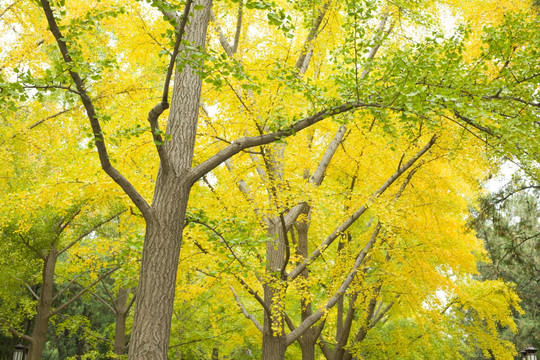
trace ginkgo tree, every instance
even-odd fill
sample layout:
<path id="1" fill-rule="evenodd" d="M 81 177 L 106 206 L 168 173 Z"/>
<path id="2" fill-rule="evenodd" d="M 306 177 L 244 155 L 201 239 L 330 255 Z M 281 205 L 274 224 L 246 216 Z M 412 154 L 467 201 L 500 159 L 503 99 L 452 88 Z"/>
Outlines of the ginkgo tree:
<path id="1" fill-rule="evenodd" d="M 465 30 L 446 40 L 443 34 L 416 37 L 407 32 L 408 23 L 430 23 L 438 3 L 363 1 L 236 1 L 188 0 L 177 5 L 155 0 L 150 6 L 132 1 L 121 6 L 114 1 L 102 1 L 96 4 L 41 1 L 25 6 L 15 2 L 2 15 L 3 23 L 25 33 L 13 40 L 3 56 L 12 56 L 13 66 L 4 72 L 0 107 L 11 116 L 20 112 L 18 106 L 56 99 L 58 109 L 49 118 L 71 117 L 74 121 L 70 131 L 82 140 L 75 146 L 88 145 L 97 149 L 100 167 L 124 192 L 145 219 L 146 230 L 129 358 L 134 359 L 164 359 L 168 348 L 179 256 L 189 197 L 193 185 L 242 151 L 254 155 L 256 168 L 267 177 L 271 192 L 256 191 L 254 196 L 280 199 L 275 209 L 259 209 L 267 222 L 267 280 L 299 275 L 312 259 L 301 260 L 296 272 L 285 274 L 287 232 L 313 204 L 286 195 L 290 188 L 281 176 L 289 139 L 302 130 L 322 127 L 332 118 L 346 125 L 358 118 L 372 119 L 390 135 L 403 126 L 412 144 L 418 131 L 427 136 L 416 152 L 398 163 L 396 176 L 386 174 L 392 183 L 406 172 L 437 140 L 436 134 L 447 130 L 441 125 L 451 121 L 484 140 L 501 152 L 511 153 L 531 164 L 537 151 L 538 63 L 534 61 L 540 37 L 534 30 L 538 20 L 524 14 L 509 14 L 500 26 L 491 28 L 478 56 L 464 60 Z M 267 350 L 262 352 L 265 359 L 282 358 L 289 339 L 272 322 L 282 326 L 281 307 L 265 309 Z M 215 106 L 217 114 L 199 125 L 201 94 L 205 104 Z M 86 155 L 77 162 L 96 166 L 96 157 Z M 270 303 L 279 292 L 265 284 Z M 309 143 L 295 151 L 307 158 Z M 374 56 L 383 38 L 388 49 Z M 377 31 L 377 24 L 389 17 L 389 23 Z M 308 323 L 294 333 L 299 335 L 309 328 Z M 234 34 L 232 43 L 227 42 L 227 32 Z M 373 189 L 374 201 L 383 193 Z M 401 30 L 397 32 L 388 31 L 392 24 Z M 401 39 L 413 36 L 413 45 Z M 212 16 L 218 21 L 207 29 Z M 60 145 L 55 151 L 70 152 Z M 298 190 L 297 182 L 290 189 Z"/>

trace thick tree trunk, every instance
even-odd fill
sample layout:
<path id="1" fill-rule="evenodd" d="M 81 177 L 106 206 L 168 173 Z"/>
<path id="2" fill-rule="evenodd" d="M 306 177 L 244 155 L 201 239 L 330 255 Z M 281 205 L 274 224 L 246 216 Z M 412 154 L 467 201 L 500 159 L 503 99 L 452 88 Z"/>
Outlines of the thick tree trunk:
<path id="1" fill-rule="evenodd" d="M 39 298 L 35 322 L 31 337 L 32 337 L 34 341 L 30 346 L 28 357 L 28 360 L 40 360 L 42 355 L 47 338 L 47 333 L 50 314 L 52 303 L 54 282 L 55 268 L 57 260 L 57 250 L 55 246 L 52 246 L 44 262 L 42 273 L 42 286 Z"/>
<path id="2" fill-rule="evenodd" d="M 315 351 L 316 339 L 315 337 L 314 341 L 309 341 L 312 339 L 305 339 L 308 341 L 303 341 L 303 345 L 301 346 L 302 354 L 302 360 L 315 360 Z"/>
<path id="3" fill-rule="evenodd" d="M 126 343 L 126 336 L 125 332 L 126 326 L 126 320 L 128 312 L 128 300 L 130 289 L 128 288 L 120 288 L 118 293 L 118 297 L 115 306 L 115 328 L 114 349 L 114 353 L 118 355 L 122 355 L 125 353 Z"/>
<path id="4" fill-rule="evenodd" d="M 159 213 L 158 219 L 147 223 L 144 249 L 139 282 L 132 335 L 129 348 L 129 359 L 146 360 L 163 360 L 167 359 L 172 314 L 178 262 L 182 235 L 182 226 L 189 194 L 189 188 L 182 191 L 171 191 L 158 187 L 156 193 L 170 199 Z M 169 182 L 173 181 L 173 177 L 169 177 Z"/>
<path id="5" fill-rule="evenodd" d="M 191 167 L 196 133 L 202 81 L 190 65 L 185 65 L 175 76 L 173 93 L 167 131 L 171 138 L 162 146 L 169 160 L 169 170 L 164 172 L 161 166 L 157 177 L 151 216 L 147 219 L 145 240 L 137 296 L 133 329 L 129 349 L 129 360 L 163 360 L 167 359 L 170 332 L 179 255 L 182 238 L 182 232 L 191 184 L 186 181 L 185 174 Z M 204 48 L 207 28 L 212 0 L 196 0 L 193 7 L 203 6 L 202 10 L 194 10 L 186 28 L 185 38 L 192 46 Z"/>
<path id="6" fill-rule="evenodd" d="M 264 329 L 263 337 L 262 348 L 262 360 L 284 360 L 287 346 L 286 345 L 285 338 L 283 335 L 279 336 L 274 336 L 274 333 L 269 329 Z"/>

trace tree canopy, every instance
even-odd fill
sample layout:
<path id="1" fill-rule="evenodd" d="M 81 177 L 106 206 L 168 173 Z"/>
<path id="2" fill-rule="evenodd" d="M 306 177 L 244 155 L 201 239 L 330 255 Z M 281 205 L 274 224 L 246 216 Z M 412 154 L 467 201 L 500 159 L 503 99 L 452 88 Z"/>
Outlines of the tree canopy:
<path id="1" fill-rule="evenodd" d="M 29 341 L 31 360 L 47 356 L 126 357 L 130 359 L 200 358 L 325 359 L 468 359 L 478 355 L 511 360 L 517 349 L 500 333 L 516 331 L 513 314 L 523 312 L 515 289 L 496 276 L 479 277 L 476 264 L 503 261 L 484 241 L 467 228 L 469 209 L 478 206 L 484 180 L 508 158 L 532 179 L 539 179 L 540 19 L 529 2 L 463 1 L 291 0 L 81 1 L 10 1 L 1 2 L 0 151 L 5 164 L 0 170 L 2 279 L 0 325 L 5 332 Z M 76 343 L 54 345 L 53 331 L 75 333 Z M 495 222 L 478 226 L 480 234 L 495 231 Z"/>

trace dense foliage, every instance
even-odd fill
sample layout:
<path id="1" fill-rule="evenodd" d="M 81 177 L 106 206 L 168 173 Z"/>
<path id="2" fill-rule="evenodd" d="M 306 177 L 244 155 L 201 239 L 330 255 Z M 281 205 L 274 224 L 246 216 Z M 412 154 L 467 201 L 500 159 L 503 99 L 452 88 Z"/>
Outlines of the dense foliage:
<path id="1" fill-rule="evenodd" d="M 0 170 L 0 329 L 30 345 L 30 359 L 104 358 L 155 359 L 296 359 L 466 359 L 480 356 L 512 360 L 520 343 L 503 334 L 520 332 L 525 341 L 537 341 L 533 296 L 521 290 L 539 260 L 521 253 L 538 247 L 536 240 L 517 244 L 522 239 L 537 239 L 536 193 L 531 192 L 495 206 L 482 203 L 477 229 L 486 244 L 467 229 L 467 214 L 482 193 L 482 182 L 504 157 L 511 158 L 533 177 L 539 177 L 540 21 L 528 2 L 468 1 L 290 0 L 116 1 L 8 1 L 0 9 L 0 154 L 5 164 Z M 527 259 L 515 268 L 511 259 Z M 516 325 L 513 314 L 523 314 Z"/>

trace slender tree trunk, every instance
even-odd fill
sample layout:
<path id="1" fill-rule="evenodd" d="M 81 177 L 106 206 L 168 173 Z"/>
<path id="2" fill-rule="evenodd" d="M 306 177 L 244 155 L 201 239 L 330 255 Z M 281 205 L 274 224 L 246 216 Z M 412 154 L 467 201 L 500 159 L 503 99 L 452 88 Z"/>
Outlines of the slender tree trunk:
<path id="1" fill-rule="evenodd" d="M 308 240 L 308 234 L 310 223 L 310 208 L 302 215 L 302 219 L 296 222 L 295 226 L 298 236 L 297 253 L 301 256 L 301 262 L 309 255 Z M 317 327 L 312 327 L 304 333 L 298 341 L 301 347 L 302 355 L 302 360 L 315 360 L 315 347 L 319 334 Z M 301 301 L 301 319 L 303 321 L 312 315 L 312 303 L 303 299 Z M 306 283 L 309 277 L 309 272 L 307 268 L 298 276 L 305 279 Z"/>
<path id="2" fill-rule="evenodd" d="M 31 337 L 35 340 L 30 346 L 30 350 L 28 356 L 28 360 L 40 360 L 42 355 L 47 338 L 47 333 L 50 314 L 52 303 L 54 282 L 55 268 L 57 260 L 57 249 L 53 244 L 44 262 L 42 273 L 42 286 L 39 298 L 35 322 Z"/>
<path id="3" fill-rule="evenodd" d="M 167 358 L 177 272 L 185 216 L 191 185 L 185 179 L 185 173 L 191 168 L 196 133 L 202 81 L 190 65 L 185 65 L 182 70 L 176 72 L 167 129 L 167 133 L 172 138 L 162 146 L 170 162 L 168 171 L 164 171 L 162 166 L 158 174 L 152 208 L 152 215 L 147 221 L 145 239 L 134 319 L 134 324 L 129 349 L 129 360 L 163 360 Z M 194 10 L 189 21 L 184 39 L 188 41 L 192 46 L 204 48 L 207 28 L 212 0 L 196 0 L 194 6 L 203 5 L 202 10 Z"/>
<path id="4" fill-rule="evenodd" d="M 114 349 L 114 353 L 118 355 L 122 355 L 125 353 L 126 343 L 126 336 L 125 332 L 126 326 L 126 320 L 128 312 L 128 300 L 130 289 L 128 288 L 120 288 L 118 294 L 117 301 L 115 307 L 115 328 Z"/>
<path id="5" fill-rule="evenodd" d="M 263 330 L 262 355 L 262 360 L 283 360 L 287 346 L 284 329 L 284 306 L 282 293 L 285 289 L 286 283 L 282 280 L 280 276 L 282 269 L 286 266 L 285 262 L 286 258 L 286 247 L 285 234 L 283 230 L 282 224 L 279 218 L 275 218 L 268 221 L 269 227 L 269 235 L 274 240 L 269 240 L 266 245 L 266 250 L 267 264 L 266 275 L 268 279 L 263 285 L 264 295 L 264 300 L 271 312 L 271 314 L 265 311 Z"/>

